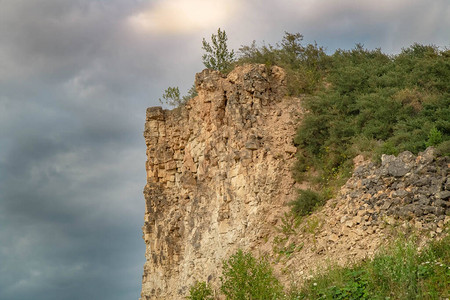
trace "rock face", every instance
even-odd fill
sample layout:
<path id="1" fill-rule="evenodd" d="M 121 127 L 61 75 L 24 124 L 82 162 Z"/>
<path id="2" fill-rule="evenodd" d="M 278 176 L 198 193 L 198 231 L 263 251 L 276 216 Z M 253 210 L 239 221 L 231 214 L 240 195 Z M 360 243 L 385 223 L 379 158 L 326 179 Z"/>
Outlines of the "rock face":
<path id="1" fill-rule="evenodd" d="M 418 222 L 436 222 L 443 221 L 446 215 L 450 215 L 450 192 L 449 165 L 450 161 L 448 157 L 435 157 L 433 148 L 429 148 L 416 157 L 410 151 L 405 151 L 396 157 L 392 155 L 383 155 L 381 159 L 381 166 L 377 167 L 372 163 L 367 163 L 356 168 L 353 176 L 344 187 L 341 192 L 351 202 L 356 202 L 363 207 L 367 207 L 366 218 L 376 221 L 385 216 L 390 216 L 396 219 L 414 220 Z"/>
<path id="2" fill-rule="evenodd" d="M 237 68 L 225 77 L 216 71 L 206 70 L 196 75 L 195 83 L 198 94 L 183 107 L 170 111 L 155 107 L 148 109 L 144 135 L 147 146 L 147 183 L 144 190 L 146 206 L 143 234 L 146 245 L 146 260 L 142 282 L 141 299 L 181 299 L 188 294 L 189 287 L 197 280 L 218 285 L 222 260 L 240 248 L 256 252 L 262 249 L 273 229 L 273 224 L 279 219 L 275 215 L 286 209 L 285 202 L 292 200 L 294 182 L 290 173 L 296 149 L 291 142 L 301 113 L 298 99 L 285 97 L 285 72 L 277 67 L 268 68 L 263 65 L 245 65 Z"/>
<path id="3" fill-rule="evenodd" d="M 144 135 L 147 146 L 147 183 L 144 190 L 146 206 L 143 234 L 146 245 L 146 260 L 142 282 L 141 300 L 154 299 L 184 299 L 194 281 L 206 281 L 218 290 L 222 261 L 240 248 L 268 258 L 275 268 L 275 273 L 285 285 L 297 284 L 310 277 L 311 272 L 330 263 L 342 264 L 372 256 L 380 246 L 393 240 L 396 231 L 407 235 L 415 231 L 421 235 L 423 243 L 444 233 L 445 225 L 450 222 L 450 200 L 449 157 L 435 157 L 432 147 L 416 156 L 407 151 L 395 156 L 383 155 L 380 166 L 366 160 L 361 156 L 354 158 L 355 168 L 353 175 L 334 198 L 329 200 L 321 209 L 304 218 L 300 225 L 286 213 L 289 209 L 286 203 L 296 198 L 296 187 L 309 188 L 305 183 L 296 185 L 291 175 L 296 149 L 292 141 L 302 113 L 300 99 L 285 97 L 285 73 L 278 67 L 267 68 L 263 65 L 239 66 L 226 77 L 215 71 L 206 70 L 196 75 L 195 82 L 198 96 L 190 100 L 184 107 L 169 111 L 156 107 L 148 109 Z"/>
<path id="4" fill-rule="evenodd" d="M 289 271 L 280 277 L 285 283 L 290 284 L 289 278 L 294 278 L 297 284 L 311 275 L 316 270 L 327 266 L 330 262 L 344 265 L 349 262 L 358 261 L 371 256 L 382 246 L 390 243 L 399 236 L 415 234 L 419 237 L 420 244 L 424 246 L 430 238 L 438 238 L 444 233 L 446 224 L 450 222 L 450 157 L 436 157 L 432 147 L 416 156 L 407 151 L 396 156 L 383 154 L 380 165 L 365 160 L 360 155 L 354 159 L 355 169 L 352 176 L 340 190 L 335 198 L 328 200 L 324 207 L 307 217 L 295 231 L 285 235 L 279 234 L 275 243 L 279 253 L 285 253 L 290 250 L 289 256 L 283 255 L 284 262 L 282 267 Z"/>

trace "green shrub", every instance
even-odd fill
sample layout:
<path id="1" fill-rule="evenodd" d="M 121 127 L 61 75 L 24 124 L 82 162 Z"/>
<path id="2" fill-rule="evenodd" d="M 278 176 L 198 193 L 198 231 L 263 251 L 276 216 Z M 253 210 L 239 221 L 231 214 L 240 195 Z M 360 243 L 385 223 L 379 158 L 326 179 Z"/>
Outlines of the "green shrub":
<path id="1" fill-rule="evenodd" d="M 188 91 L 187 95 L 180 97 L 180 92 L 178 87 L 168 87 L 164 92 L 162 98 L 164 100 L 159 99 L 160 104 L 165 104 L 169 106 L 176 107 L 182 106 L 186 104 L 190 99 L 196 97 L 198 94 L 196 90 L 195 85 L 192 85 L 192 86 Z"/>
<path id="2" fill-rule="evenodd" d="M 197 282 L 190 288 L 189 293 L 189 297 L 188 295 L 187 299 L 194 300 L 210 300 L 214 299 L 213 296 L 213 291 L 210 285 L 203 281 L 201 282 Z"/>
<path id="3" fill-rule="evenodd" d="M 160 104 L 167 104 L 167 105 L 176 107 L 182 105 L 183 101 L 181 97 L 180 99 L 180 92 L 178 87 L 168 87 L 164 92 L 162 96 L 163 100 L 159 99 Z"/>
<path id="4" fill-rule="evenodd" d="M 324 200 L 322 196 L 316 192 L 309 190 L 299 190 L 299 194 L 296 200 L 289 203 L 292 207 L 292 211 L 295 215 L 300 216 L 304 216 L 310 214 L 314 208 L 322 204 Z"/>
<path id="5" fill-rule="evenodd" d="M 294 291 L 290 294 L 290 299 L 444 299 L 450 297 L 450 236 L 448 235 L 440 241 L 434 241 L 421 251 L 417 251 L 417 246 L 413 239 L 408 240 L 402 239 L 398 240 L 390 247 L 378 253 L 372 260 L 368 260 L 345 267 L 332 266 L 325 272 L 318 274 L 306 282 L 300 290 Z"/>
<path id="6" fill-rule="evenodd" d="M 350 51 L 338 50 L 327 59 L 325 80 L 327 87 L 306 98 L 303 103 L 307 112 L 304 117 L 294 140 L 299 149 L 298 162 L 294 171 L 295 178 L 302 181 L 307 175 L 301 175 L 312 170 L 320 178 L 325 178 L 320 183 L 326 186 L 335 178 L 336 170 L 349 163 L 359 153 L 355 150 L 361 147 L 360 141 L 373 141 L 371 151 L 374 157 L 380 157 L 382 153 L 395 154 L 407 150 L 417 153 L 432 145 L 437 146 L 450 139 L 450 71 L 450 50 L 441 51 L 435 47 L 416 44 L 403 50 L 399 55 L 391 56 L 384 54 L 379 50 L 366 50 L 360 44 Z"/>
<path id="7" fill-rule="evenodd" d="M 448 140 L 446 141 L 441 143 L 436 149 L 437 155 L 444 156 L 450 156 L 450 140 Z"/>
<path id="8" fill-rule="evenodd" d="M 202 43 L 202 48 L 206 53 L 202 56 L 203 62 L 206 67 L 210 69 L 217 70 L 221 72 L 225 72 L 229 71 L 234 61 L 234 50 L 228 51 L 227 41 L 228 39 L 225 30 L 223 32 L 219 27 L 217 33 L 218 34 L 211 34 L 211 44 L 209 43 L 203 38 Z"/>
<path id="9" fill-rule="evenodd" d="M 254 258 L 251 253 L 247 253 L 239 250 L 227 260 L 223 261 L 223 274 L 221 278 L 221 290 L 227 299 L 237 300 L 258 299 L 278 299 L 282 296 L 283 290 L 282 286 L 278 280 L 273 274 L 272 269 L 268 262 L 264 258 L 258 259 Z"/>
<path id="10" fill-rule="evenodd" d="M 327 69 L 330 63 L 329 57 L 327 56 L 323 47 L 317 45 L 317 43 L 312 44 L 302 45 L 303 36 L 299 33 L 290 33 L 286 32 L 282 40 L 274 46 L 269 44 L 258 47 L 254 40 L 250 46 L 242 46 L 239 50 L 240 55 L 237 64 L 252 63 L 260 63 L 269 66 L 276 65 L 285 69 L 287 76 L 287 82 L 288 94 L 296 96 L 305 93 L 310 94 L 318 90 L 321 85 Z"/>
<path id="11" fill-rule="evenodd" d="M 433 127 L 430 131 L 428 135 L 428 139 L 426 143 L 425 143 L 427 147 L 431 146 L 435 146 L 439 144 L 443 141 L 442 133 L 435 127 Z"/>

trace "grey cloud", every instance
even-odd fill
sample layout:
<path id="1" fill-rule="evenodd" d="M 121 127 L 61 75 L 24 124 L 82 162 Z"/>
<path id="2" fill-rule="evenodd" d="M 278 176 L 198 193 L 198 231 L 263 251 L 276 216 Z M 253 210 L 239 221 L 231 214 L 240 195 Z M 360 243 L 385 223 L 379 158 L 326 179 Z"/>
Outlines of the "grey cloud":
<path id="1" fill-rule="evenodd" d="M 146 107 L 160 104 L 156 101 L 167 86 L 179 86 L 184 92 L 192 85 L 195 73 L 201 70 L 201 39 L 209 36 L 218 28 L 206 27 L 195 33 L 162 35 L 134 31 L 125 22 L 129 16 L 149 5 L 149 1 L 96 0 L 64 1 L 60 0 L 2 0 L 0 12 L 0 238 L 0 299 L 136 299 L 139 294 L 144 251 L 140 228 L 143 222 L 144 203 L 141 191 L 145 183 L 145 146 L 142 136 Z M 404 1 L 390 1 L 376 7 L 368 1 L 264 1 L 248 0 L 221 27 L 227 30 L 230 46 L 235 49 L 256 39 L 274 44 L 281 39 L 284 31 L 304 33 L 306 42 L 315 40 L 333 50 L 339 47 L 349 49 L 358 41 L 369 47 L 380 47 L 388 51 L 397 51 L 415 41 L 448 45 L 449 5 L 440 0 L 432 2 L 415 0 L 410 6 Z"/>
<path id="2" fill-rule="evenodd" d="M 17 142 L 7 158 L 7 163 L 1 163 L 0 188 L 2 194 L 0 198 L 0 222 L 9 226 L 1 226 L 0 236 L 3 244 L 0 253 L 2 257 L 2 269 L 0 273 L 1 299 L 40 299 L 59 299 L 66 293 L 65 299 L 97 299 L 102 298 L 123 299 L 124 295 L 116 292 L 102 293 L 112 286 L 121 287 L 133 285 L 127 292 L 136 298 L 138 291 L 139 273 L 125 274 L 133 266 L 141 266 L 143 262 L 143 248 L 140 242 L 140 221 L 143 208 L 140 191 L 143 185 L 144 171 L 133 174 L 139 166 L 131 158 L 132 166 L 124 163 L 113 164 L 114 160 L 130 162 L 130 157 L 136 154 L 120 147 L 110 149 L 101 146 L 94 149 L 85 145 L 82 152 L 69 142 L 65 145 L 40 137 L 28 137 L 24 143 Z M 138 209 L 123 209 L 125 205 L 133 206 Z"/>
<path id="3" fill-rule="evenodd" d="M 301 32 L 305 37 L 305 41 L 311 42 L 315 40 L 332 51 L 338 48 L 350 49 L 355 43 L 363 43 L 370 48 L 380 47 L 390 53 L 396 53 L 415 42 L 445 46 L 449 45 L 448 34 L 444 31 L 450 27 L 450 6 L 446 0 L 429 1 L 421 0 L 408 1 L 404 0 L 390 1 L 355 1 L 351 0 L 335 1 L 302 1 L 283 0 L 279 1 L 266 1 L 264 6 L 258 1 L 246 1 L 245 17 L 242 21 L 247 25 L 240 24 L 233 30 L 241 36 L 250 36 L 253 30 L 258 35 L 265 35 L 261 38 L 255 38 L 259 40 L 264 39 L 272 43 L 280 39 L 284 30 L 291 32 Z"/>

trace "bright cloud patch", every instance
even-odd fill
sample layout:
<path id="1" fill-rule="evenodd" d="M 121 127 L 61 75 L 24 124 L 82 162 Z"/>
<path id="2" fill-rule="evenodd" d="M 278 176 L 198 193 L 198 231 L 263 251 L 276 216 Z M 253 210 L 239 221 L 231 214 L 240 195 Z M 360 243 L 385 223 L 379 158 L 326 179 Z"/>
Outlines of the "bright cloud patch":
<path id="1" fill-rule="evenodd" d="M 191 0 L 166 0 L 157 3 L 147 10 L 136 14 L 130 17 L 129 21 L 134 28 L 141 30 L 162 33 L 184 33 L 208 27 L 216 24 L 219 25 L 230 16 L 236 6 L 234 1 Z"/>

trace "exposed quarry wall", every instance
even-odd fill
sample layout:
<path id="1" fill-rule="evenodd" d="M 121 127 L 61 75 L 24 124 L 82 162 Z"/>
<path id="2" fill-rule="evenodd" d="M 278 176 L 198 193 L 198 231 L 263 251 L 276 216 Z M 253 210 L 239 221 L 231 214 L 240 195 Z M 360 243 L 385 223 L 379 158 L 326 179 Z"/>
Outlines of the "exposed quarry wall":
<path id="1" fill-rule="evenodd" d="M 299 226 L 294 226 L 283 214 L 290 209 L 285 204 L 295 198 L 297 186 L 291 176 L 296 150 L 292 141 L 302 114 L 299 98 L 285 98 L 285 75 L 282 69 L 275 67 L 268 69 L 265 65 L 239 66 L 226 77 L 215 71 L 206 70 L 196 75 L 195 85 L 199 95 L 193 99 L 184 107 L 169 111 L 156 107 L 148 108 L 144 134 L 147 147 L 147 183 L 144 190 L 146 206 L 143 234 L 146 245 L 146 261 L 143 274 L 141 299 L 182 299 L 196 280 L 209 282 L 213 287 L 218 287 L 222 260 L 240 248 L 268 257 L 275 267 L 276 274 L 286 285 L 307 278 L 314 269 L 332 262 L 341 264 L 373 255 L 379 247 L 392 239 L 394 230 L 404 233 L 421 232 L 425 243 L 427 238 L 440 237 L 446 223 L 450 222 L 450 200 L 449 157 L 436 157 L 431 147 L 416 157 L 407 151 L 397 156 L 383 156 L 379 166 L 360 156 L 354 159 L 356 170 L 334 199 L 330 199 L 322 209 L 305 218 Z M 291 226 L 289 231 L 276 230 L 284 225 Z"/>
<path id="2" fill-rule="evenodd" d="M 180 299 L 188 293 L 189 286 L 197 280 L 207 281 L 213 284 L 217 283 L 222 259 L 241 248 L 248 250 L 261 251 L 277 220 L 274 214 L 284 209 L 286 201 L 292 200 L 294 182 L 290 170 L 294 161 L 295 148 L 292 141 L 300 111 L 299 99 L 285 99 L 285 75 L 283 70 L 277 67 L 267 68 L 263 65 L 249 66 L 238 67 L 225 77 L 216 71 L 206 70 L 196 75 L 195 83 L 198 95 L 184 107 L 170 111 L 156 107 L 148 109 L 144 135 L 147 146 L 147 184 L 144 191 L 146 201 L 145 224 L 143 228 L 146 252 L 141 299 Z"/>

